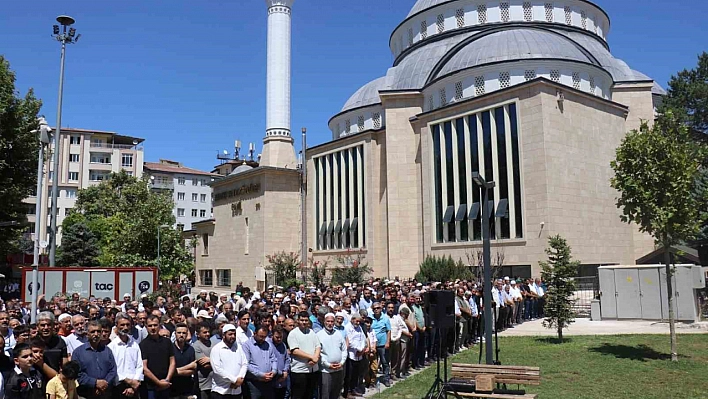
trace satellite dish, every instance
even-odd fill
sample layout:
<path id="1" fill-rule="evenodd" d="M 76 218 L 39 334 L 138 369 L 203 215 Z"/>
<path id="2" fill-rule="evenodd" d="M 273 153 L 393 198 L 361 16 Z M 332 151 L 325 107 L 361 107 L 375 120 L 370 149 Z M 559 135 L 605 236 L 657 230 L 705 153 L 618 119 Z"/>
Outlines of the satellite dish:
<path id="1" fill-rule="evenodd" d="M 48 242 L 46 241 L 40 241 L 39 246 L 43 249 L 47 248 L 48 244 Z"/>

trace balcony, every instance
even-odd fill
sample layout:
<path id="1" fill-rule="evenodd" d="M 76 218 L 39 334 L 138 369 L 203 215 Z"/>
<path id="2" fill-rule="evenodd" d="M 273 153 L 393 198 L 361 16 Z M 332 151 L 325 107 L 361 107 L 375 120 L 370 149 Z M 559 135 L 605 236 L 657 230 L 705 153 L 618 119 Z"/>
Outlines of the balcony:
<path id="1" fill-rule="evenodd" d="M 174 189 L 174 185 L 173 181 L 162 182 L 158 181 L 154 181 L 150 183 L 150 187 L 151 189 L 160 190 L 172 190 Z"/>
<path id="2" fill-rule="evenodd" d="M 91 142 L 90 144 L 90 148 L 94 149 L 105 149 L 109 150 L 118 149 L 124 149 L 128 150 L 132 149 L 137 150 L 142 150 L 141 146 L 126 144 L 99 143 Z"/>

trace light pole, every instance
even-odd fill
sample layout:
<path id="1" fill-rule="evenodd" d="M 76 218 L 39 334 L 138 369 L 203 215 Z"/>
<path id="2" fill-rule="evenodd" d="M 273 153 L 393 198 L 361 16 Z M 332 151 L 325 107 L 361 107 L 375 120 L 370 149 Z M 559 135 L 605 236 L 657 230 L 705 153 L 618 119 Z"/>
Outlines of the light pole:
<path id="1" fill-rule="evenodd" d="M 55 266 L 57 223 L 57 201 L 59 189 L 59 168 L 61 129 L 64 70 L 66 45 L 76 43 L 81 35 L 76 35 L 76 28 L 69 28 L 76 21 L 71 17 L 62 15 L 55 18 L 60 25 L 53 25 L 53 35 L 61 44 L 60 74 L 59 81 L 57 110 L 56 133 L 54 136 L 54 156 L 53 167 L 54 175 L 52 181 L 51 204 L 50 239 L 49 266 Z"/>
<path id="2" fill-rule="evenodd" d="M 44 163 L 44 147 L 50 143 L 51 139 L 51 128 L 43 117 L 39 117 L 40 130 L 32 133 L 39 133 L 39 137 L 40 143 L 38 157 L 36 199 L 35 222 L 34 253 L 32 266 L 31 315 L 31 322 L 36 323 L 38 288 L 38 272 L 39 262 L 40 240 L 40 235 L 42 215 L 42 194 L 43 186 L 42 182 Z"/>
<path id="3" fill-rule="evenodd" d="M 306 143 L 306 134 L 307 130 L 304 126 L 301 131 L 302 133 L 302 152 L 301 175 L 301 261 L 303 270 L 307 267 L 308 257 L 307 242 L 306 197 L 307 184 Z"/>
<path id="4" fill-rule="evenodd" d="M 477 172 L 472 172 L 472 178 L 473 182 L 482 188 L 481 214 L 482 220 L 483 252 L 483 259 L 484 263 L 483 272 L 483 291 L 484 295 L 483 297 L 485 330 L 485 345 L 486 364 L 493 364 L 494 360 L 492 342 L 492 335 L 493 323 L 491 301 L 492 303 L 491 286 L 491 249 L 489 225 L 488 204 L 488 199 L 489 189 L 494 188 L 495 184 L 492 180 L 489 182 Z"/>
<path id="5" fill-rule="evenodd" d="M 157 231 L 158 244 L 157 247 L 157 263 L 158 271 L 158 273 L 161 265 L 160 262 L 160 251 L 161 243 L 160 234 L 162 229 L 165 228 L 170 228 L 171 226 L 162 224 L 164 225 L 162 225 L 158 226 Z"/>

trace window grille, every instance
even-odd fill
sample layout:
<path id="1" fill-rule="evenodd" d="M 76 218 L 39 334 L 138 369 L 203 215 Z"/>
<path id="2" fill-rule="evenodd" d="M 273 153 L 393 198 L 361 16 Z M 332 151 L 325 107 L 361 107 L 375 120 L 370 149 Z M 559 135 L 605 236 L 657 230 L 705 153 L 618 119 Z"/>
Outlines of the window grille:
<path id="1" fill-rule="evenodd" d="M 573 86 L 574 88 L 579 90 L 580 88 L 580 76 L 578 72 L 573 72 L 572 76 Z"/>
<path id="2" fill-rule="evenodd" d="M 589 79 L 589 90 L 591 94 L 595 94 L 596 90 L 595 80 L 594 76 L 590 76 Z"/>
<path id="3" fill-rule="evenodd" d="M 437 32 L 439 33 L 443 33 L 445 29 L 445 19 L 443 14 L 439 14 L 437 17 Z"/>
<path id="4" fill-rule="evenodd" d="M 501 18 L 502 22 L 509 22 L 510 18 L 509 3 L 507 2 L 501 2 L 500 4 L 500 8 Z"/>
<path id="5" fill-rule="evenodd" d="M 475 95 L 478 96 L 485 94 L 485 81 L 484 76 L 476 76 L 475 79 Z"/>
<path id="6" fill-rule="evenodd" d="M 560 75 L 559 70 L 555 69 L 552 69 L 550 72 L 550 77 L 552 81 L 556 82 L 560 82 Z"/>
<path id="7" fill-rule="evenodd" d="M 461 28 L 465 26 L 465 14 L 464 9 L 461 8 L 456 10 L 456 18 L 457 28 Z"/>
<path id="8" fill-rule="evenodd" d="M 447 105 L 447 101 L 446 90 L 445 88 L 441 88 L 439 93 L 440 95 L 440 102 L 441 106 L 443 106 Z"/>
<path id="9" fill-rule="evenodd" d="M 524 19 L 527 23 L 528 22 L 532 21 L 533 17 L 532 7 L 531 2 L 523 2 L 523 7 Z"/>
<path id="10" fill-rule="evenodd" d="M 381 115 L 379 112 L 375 112 L 374 114 L 373 112 L 373 120 L 374 128 L 377 129 L 381 128 Z"/>
<path id="11" fill-rule="evenodd" d="M 461 100 L 463 97 L 463 85 L 461 81 L 455 83 L 455 100 Z"/>
<path id="12" fill-rule="evenodd" d="M 536 78 L 536 71 L 534 70 L 525 70 L 524 75 L 525 80 L 528 81 L 533 79 Z"/>
<path id="13" fill-rule="evenodd" d="M 477 8 L 478 14 L 478 23 L 481 24 L 485 24 L 487 21 L 487 8 L 486 4 L 479 4 Z"/>
<path id="14" fill-rule="evenodd" d="M 346 121 L 345 119 L 345 134 L 349 134 L 351 131 L 351 122 L 348 118 Z"/>
<path id="15" fill-rule="evenodd" d="M 587 16 L 585 11 L 581 11 L 581 26 L 583 29 L 587 29 Z"/>
<path id="16" fill-rule="evenodd" d="M 572 17 L 571 10 L 570 6 L 566 6 L 564 7 L 565 17 L 565 22 L 567 25 L 571 25 L 572 23 Z"/>
<path id="17" fill-rule="evenodd" d="M 554 20 L 554 8 L 552 3 L 546 3 L 544 4 L 545 12 L 546 22 L 553 22 Z"/>
<path id="18" fill-rule="evenodd" d="M 433 95 L 430 95 L 428 98 L 428 108 L 429 110 L 433 110 L 434 108 L 434 99 Z"/>
<path id="19" fill-rule="evenodd" d="M 365 119 L 363 115 L 359 115 L 361 116 L 358 116 L 358 130 L 359 132 L 364 131 L 365 127 Z"/>
<path id="20" fill-rule="evenodd" d="M 423 40 L 427 38 L 427 22 L 426 20 L 422 20 L 420 24 L 420 28 L 421 40 Z"/>
<path id="21" fill-rule="evenodd" d="M 508 88 L 510 85 L 510 73 L 508 72 L 501 72 L 499 76 L 500 86 L 501 89 Z"/>
<path id="22" fill-rule="evenodd" d="M 414 37 L 413 33 L 413 29 L 411 28 L 409 28 L 408 31 L 408 42 L 409 46 L 412 46 L 413 44 Z"/>

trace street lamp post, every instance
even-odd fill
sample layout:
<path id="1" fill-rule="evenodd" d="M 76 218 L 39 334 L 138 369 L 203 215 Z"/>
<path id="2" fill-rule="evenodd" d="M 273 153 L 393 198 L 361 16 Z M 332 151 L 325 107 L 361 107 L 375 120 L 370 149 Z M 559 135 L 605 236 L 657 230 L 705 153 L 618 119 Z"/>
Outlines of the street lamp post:
<path id="1" fill-rule="evenodd" d="M 495 187 L 493 180 L 489 182 L 477 172 L 472 172 L 472 180 L 482 188 L 481 214 L 482 220 L 483 250 L 483 259 L 484 263 L 483 272 L 483 292 L 485 332 L 485 350 L 486 364 L 493 364 L 494 360 L 493 353 L 492 340 L 493 320 L 491 302 L 492 304 L 491 287 L 491 250 L 488 209 L 488 198 L 489 190 Z"/>
<path id="2" fill-rule="evenodd" d="M 160 260 L 160 256 L 161 238 L 160 240 L 161 229 L 166 228 L 170 228 L 170 226 L 168 225 L 163 225 L 165 224 L 158 226 L 157 231 L 157 236 L 158 240 L 157 247 L 157 262 L 158 272 L 161 265 Z"/>
<path id="3" fill-rule="evenodd" d="M 81 35 L 76 35 L 76 28 L 68 28 L 76 22 L 72 17 L 61 15 L 55 19 L 61 26 L 57 25 L 53 25 L 53 35 L 61 44 L 60 75 L 59 82 L 57 110 L 56 133 L 54 136 L 54 156 L 53 167 L 54 175 L 52 181 L 51 204 L 50 239 L 49 266 L 56 266 L 56 259 L 57 209 L 57 201 L 59 189 L 59 168 L 61 128 L 63 89 L 64 71 L 66 44 L 72 44 L 77 42 Z"/>
<path id="4" fill-rule="evenodd" d="M 50 143 L 51 137 L 51 129 L 43 116 L 39 118 L 40 131 L 32 131 L 39 134 L 40 143 L 38 156 L 37 179 L 36 197 L 35 220 L 34 249 L 32 269 L 31 296 L 31 322 L 36 323 L 38 288 L 38 272 L 39 262 L 40 240 L 41 221 L 43 216 L 41 203 L 43 186 L 42 182 L 44 163 L 44 147 Z"/>

